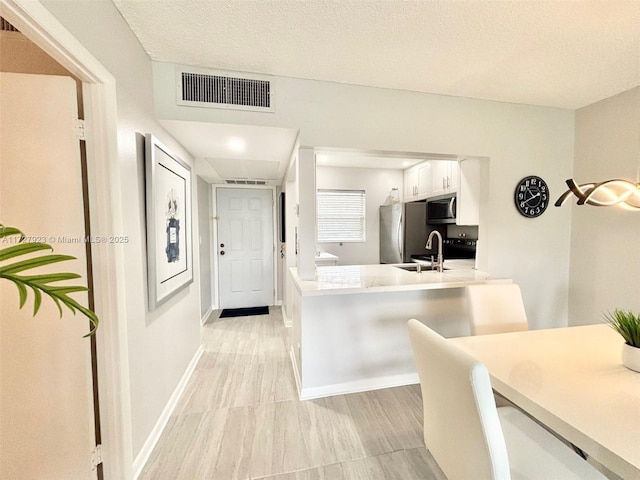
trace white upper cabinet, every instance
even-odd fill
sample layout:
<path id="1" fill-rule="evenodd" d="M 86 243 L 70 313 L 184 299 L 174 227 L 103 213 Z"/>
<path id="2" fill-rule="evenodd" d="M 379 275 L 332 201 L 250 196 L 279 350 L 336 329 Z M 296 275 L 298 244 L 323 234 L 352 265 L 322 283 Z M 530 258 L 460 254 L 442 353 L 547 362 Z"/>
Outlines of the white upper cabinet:
<path id="1" fill-rule="evenodd" d="M 423 162 L 404 171 L 404 201 L 406 202 L 424 199 L 429 195 L 431 178 L 431 167 L 430 162 Z"/>
<path id="2" fill-rule="evenodd" d="M 449 170 L 450 170 L 449 174 L 450 180 L 449 192 L 456 192 L 459 190 L 460 182 L 460 164 L 457 160 L 452 162 L 448 162 L 450 163 Z"/>
<path id="3" fill-rule="evenodd" d="M 404 201 L 407 202 L 413 201 L 417 199 L 418 186 L 419 176 L 417 165 L 408 169 L 404 170 Z"/>
<path id="4" fill-rule="evenodd" d="M 429 195 L 429 191 L 431 182 L 431 168 L 432 170 L 431 162 L 425 162 L 418 165 L 418 198 L 423 199 Z"/>
<path id="5" fill-rule="evenodd" d="M 431 163 L 431 179 L 429 193 L 430 196 L 436 196 L 456 192 L 458 189 L 459 177 L 459 167 L 457 161 L 450 161 L 434 160 L 429 162 Z"/>
<path id="6" fill-rule="evenodd" d="M 429 160 L 409 168 L 404 171 L 404 202 L 422 200 L 428 197 L 451 193 L 458 191 L 459 185 L 459 166 L 457 161 L 437 160 Z"/>
<path id="7" fill-rule="evenodd" d="M 429 160 L 416 165 L 404 171 L 404 194 L 403 201 L 408 202 L 420 200 L 435 196 L 457 192 L 457 217 L 456 224 L 461 225 L 478 225 L 479 221 L 480 188 L 481 178 L 481 160 L 472 158 L 459 161 L 447 160 Z"/>

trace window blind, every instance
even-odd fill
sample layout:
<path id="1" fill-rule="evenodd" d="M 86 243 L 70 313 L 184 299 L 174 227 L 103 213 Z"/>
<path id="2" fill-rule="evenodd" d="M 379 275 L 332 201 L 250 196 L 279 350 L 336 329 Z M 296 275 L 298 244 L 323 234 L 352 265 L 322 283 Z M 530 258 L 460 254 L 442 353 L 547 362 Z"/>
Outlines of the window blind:
<path id="1" fill-rule="evenodd" d="M 366 194 L 364 190 L 348 190 L 318 189 L 317 194 L 317 239 L 318 243 L 327 242 L 365 242 L 365 214 Z"/>

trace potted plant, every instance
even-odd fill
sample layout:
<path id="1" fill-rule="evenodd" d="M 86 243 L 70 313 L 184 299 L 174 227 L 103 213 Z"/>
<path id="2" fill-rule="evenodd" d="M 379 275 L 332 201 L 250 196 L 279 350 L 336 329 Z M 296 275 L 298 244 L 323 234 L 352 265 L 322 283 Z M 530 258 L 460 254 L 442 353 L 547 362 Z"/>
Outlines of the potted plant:
<path id="1" fill-rule="evenodd" d="M 605 315 L 605 321 L 616 331 L 622 336 L 625 341 L 622 352 L 622 361 L 623 365 L 632 370 L 640 372 L 640 315 L 634 314 L 631 310 L 627 311 L 620 309 L 615 309 L 613 313 L 609 312 Z"/>

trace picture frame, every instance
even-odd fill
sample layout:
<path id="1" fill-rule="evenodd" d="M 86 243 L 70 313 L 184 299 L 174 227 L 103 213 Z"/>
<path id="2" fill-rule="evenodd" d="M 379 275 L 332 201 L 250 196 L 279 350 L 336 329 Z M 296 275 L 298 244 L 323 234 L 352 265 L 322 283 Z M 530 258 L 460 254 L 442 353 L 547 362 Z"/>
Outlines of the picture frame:
<path id="1" fill-rule="evenodd" d="M 192 203 L 192 176 L 190 166 L 173 153 L 154 136 L 148 133 L 145 137 L 146 214 L 148 302 L 149 310 L 154 310 L 193 281 Z"/>

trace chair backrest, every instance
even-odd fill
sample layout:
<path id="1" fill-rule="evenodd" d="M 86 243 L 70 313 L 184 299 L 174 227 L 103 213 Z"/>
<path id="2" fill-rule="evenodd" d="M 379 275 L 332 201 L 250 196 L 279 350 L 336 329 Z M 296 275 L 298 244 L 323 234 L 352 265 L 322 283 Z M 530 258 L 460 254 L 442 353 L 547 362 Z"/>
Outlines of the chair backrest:
<path id="1" fill-rule="evenodd" d="M 494 401 L 489 375 L 485 366 L 420 322 L 414 319 L 407 322 L 422 392 L 424 416 L 424 439 L 427 447 L 449 480 L 486 480 L 491 479 L 510 480 L 510 473 L 506 445 Z"/>
<path id="2" fill-rule="evenodd" d="M 479 284 L 466 286 L 467 301 L 471 320 L 470 327 L 472 335 L 480 335 L 528 330 L 527 318 L 519 286 L 515 284 Z"/>

